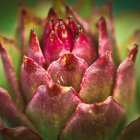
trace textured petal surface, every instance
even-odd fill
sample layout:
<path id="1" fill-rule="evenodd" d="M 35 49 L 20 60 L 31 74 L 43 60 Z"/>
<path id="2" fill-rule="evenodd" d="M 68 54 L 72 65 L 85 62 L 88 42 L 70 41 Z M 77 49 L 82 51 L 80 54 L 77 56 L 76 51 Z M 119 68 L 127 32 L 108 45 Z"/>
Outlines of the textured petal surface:
<path id="1" fill-rule="evenodd" d="M 48 65 L 53 61 L 56 60 L 65 53 L 67 52 L 63 43 L 58 36 L 52 29 L 50 33 L 46 33 L 45 38 L 43 40 L 43 51 L 46 61 Z"/>
<path id="2" fill-rule="evenodd" d="M 53 8 L 50 8 L 47 16 L 44 22 L 45 22 L 44 25 L 42 32 L 42 35 L 41 40 L 42 38 L 41 42 L 42 44 L 42 42 L 45 38 L 46 32 L 48 32 L 48 27 L 50 23 L 50 21 L 57 22 L 55 21 L 59 18 L 57 14 Z"/>
<path id="3" fill-rule="evenodd" d="M 48 73 L 49 73 L 53 81 L 63 86 L 72 86 L 78 93 L 80 85 L 80 84 L 82 80 L 82 78 L 85 72 L 88 67 L 87 63 L 83 60 L 77 57 L 71 53 L 69 53 L 64 55 L 58 60 L 53 62 L 48 69 Z"/>
<path id="4" fill-rule="evenodd" d="M 74 112 L 75 111 L 78 104 L 81 103 L 81 100 L 73 89 L 68 87 L 62 87 L 56 84 L 51 84 L 47 86 L 40 86 L 37 90 L 35 94 L 30 102 L 27 107 L 27 111 L 26 112 L 29 117 L 35 125 L 43 138 L 45 139 L 43 140 L 56 140 L 59 133 L 62 128 L 63 128 L 67 121 Z"/>
<path id="5" fill-rule="evenodd" d="M 95 49 L 91 42 L 87 37 L 81 30 L 82 29 L 79 29 L 77 35 L 77 37 L 75 39 L 74 46 L 72 52 L 73 53 L 77 56 L 85 60 L 88 64 L 89 65 L 91 65 L 96 58 L 96 54 Z"/>
<path id="6" fill-rule="evenodd" d="M 99 56 L 105 55 L 103 54 L 107 52 L 107 51 L 110 52 L 112 51 L 111 44 L 108 34 L 107 30 L 106 23 L 105 19 L 102 17 L 101 17 L 98 22 L 100 30 L 99 37 L 99 51 L 98 49 Z"/>
<path id="7" fill-rule="evenodd" d="M 10 57 L 13 64 L 13 65 L 16 75 L 19 75 L 19 70 L 21 63 L 21 55 L 20 50 L 17 45 L 15 41 L 12 39 L 5 37 L 1 35 L 0 36 L 0 41 L 2 45 L 3 43 L 3 47 L 9 55 L 9 57 Z M 10 91 L 9 88 L 9 86 L 6 80 L 5 70 L 4 70 L 2 59 L 0 59 L 0 86 L 4 87 L 5 88 Z"/>
<path id="8" fill-rule="evenodd" d="M 79 95 L 86 103 L 90 103 L 99 102 L 104 100 L 111 94 L 113 83 L 114 78 L 115 74 L 115 67 L 110 56 L 110 54 L 106 53 L 106 54 L 102 56 L 94 63 L 88 68 L 84 75 L 82 82 L 80 86 L 80 90 Z"/>
<path id="9" fill-rule="evenodd" d="M 123 122 L 125 114 L 124 110 L 121 107 L 121 106 L 116 103 L 112 98 L 113 97 L 107 97 L 109 98 L 105 101 L 101 103 L 95 104 L 84 104 L 86 103 L 79 104 L 79 105 L 76 111 L 62 131 L 62 132 L 59 139 L 62 140 L 87 140 L 85 139 L 92 140 L 110 140 L 114 139 L 115 133 L 117 132 L 115 132 L 118 126 L 120 127 L 120 124 Z"/>
<path id="10" fill-rule="evenodd" d="M 47 72 L 48 71 L 44 71 L 46 70 L 44 69 L 34 61 L 30 58 L 25 56 L 23 62 L 21 73 L 22 82 L 22 86 L 24 91 L 24 95 L 27 100 L 29 100 L 32 96 L 36 90 L 36 89 L 39 85 L 43 85 L 48 84 L 51 80 Z"/>
<path id="11" fill-rule="evenodd" d="M 73 47 L 73 41 L 72 34 L 71 34 L 69 29 L 65 22 L 61 19 L 60 18 L 55 26 L 55 29 L 54 29 L 59 38 L 61 39 L 64 44 L 64 45 L 66 49 L 71 51 Z"/>
<path id="12" fill-rule="evenodd" d="M 31 30 L 30 35 L 29 43 L 28 52 L 28 56 L 34 60 L 34 61 L 40 65 L 45 68 L 45 59 L 42 53 L 39 43 L 38 39 L 34 30 Z"/>
<path id="13" fill-rule="evenodd" d="M 78 27 L 75 21 L 70 17 L 67 19 L 67 24 L 69 28 L 73 38 L 76 38 L 76 36 L 78 32 Z"/>
<path id="14" fill-rule="evenodd" d="M 41 140 L 41 139 L 38 134 L 34 132 L 30 129 L 23 126 L 17 126 L 19 127 L 11 128 L 1 128 L 0 131 L 0 135 L 2 135 L 3 139 L 6 140 Z"/>
<path id="15" fill-rule="evenodd" d="M 9 86 L 11 89 L 12 90 L 11 95 L 14 100 L 19 108 L 22 109 L 24 108 L 24 103 L 22 95 L 20 89 L 17 77 L 16 78 L 16 74 L 14 70 L 13 65 L 10 58 L 9 57 L 9 56 L 6 51 L 0 43 L 0 52 L 2 59 L 5 72 L 6 76 Z"/>
<path id="16" fill-rule="evenodd" d="M 116 76 L 116 78 L 114 92 L 114 97 L 116 100 L 118 102 L 123 105 L 125 105 L 125 106 L 130 104 L 133 100 L 135 96 L 136 81 L 135 80 L 135 72 L 134 65 L 135 65 L 134 61 L 135 61 L 138 49 L 138 47 L 139 46 L 135 45 L 134 46 L 130 52 L 127 58 L 122 62 L 118 68 Z"/>
<path id="17" fill-rule="evenodd" d="M 32 124 L 30 122 L 26 116 L 22 113 L 20 111 L 16 106 L 15 104 L 10 97 L 7 92 L 7 91 L 1 88 L 0 89 L 0 117 L 4 123 L 5 124 L 8 126 L 13 127 L 15 127 L 21 125 L 30 126 L 28 127 L 33 128 Z"/>

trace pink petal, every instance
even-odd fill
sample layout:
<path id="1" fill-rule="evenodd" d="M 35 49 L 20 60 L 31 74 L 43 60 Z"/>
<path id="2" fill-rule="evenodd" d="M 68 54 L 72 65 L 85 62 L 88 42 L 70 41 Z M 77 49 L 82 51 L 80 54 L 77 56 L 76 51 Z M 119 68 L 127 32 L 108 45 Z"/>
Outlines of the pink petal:
<path id="1" fill-rule="evenodd" d="M 81 30 L 80 28 L 77 34 L 77 38 L 75 39 L 74 46 L 72 52 L 72 53 L 81 58 L 85 60 L 88 64 L 89 65 L 90 65 L 94 62 L 96 58 L 96 54 L 95 49 L 91 42 L 88 38 Z"/>
<path id="2" fill-rule="evenodd" d="M 15 127 L 21 125 L 29 126 L 29 127 L 34 129 L 33 125 L 31 123 L 25 115 L 21 112 L 20 111 L 16 106 L 11 98 L 8 94 L 7 91 L 1 88 L 0 89 L 0 116 L 2 120 L 2 121 L 6 122 L 4 123 L 11 127 Z"/>
<path id="3" fill-rule="evenodd" d="M 131 50 L 127 58 L 119 65 L 116 76 L 114 92 L 114 97 L 120 104 L 125 105 L 129 105 L 133 100 L 135 96 L 136 83 L 135 74 L 135 61 L 138 50 L 138 46 L 136 45 L 134 45 L 134 46 Z"/>
<path id="4" fill-rule="evenodd" d="M 11 95 L 14 100 L 19 108 L 22 109 L 24 108 L 24 103 L 21 91 L 20 90 L 20 89 L 16 75 L 14 70 L 13 65 L 9 56 L 6 51 L 3 47 L 1 43 L 0 45 L 0 52 L 4 68 L 7 80 L 10 87 L 12 91 Z"/>
<path id="5" fill-rule="evenodd" d="M 69 29 L 65 22 L 61 19 L 60 18 L 55 26 L 55 32 L 62 41 L 64 44 L 66 49 L 70 51 L 72 50 L 73 46 L 73 41 L 72 34 L 71 34 Z"/>
<path id="6" fill-rule="evenodd" d="M 112 51 L 111 44 L 108 34 L 106 25 L 106 21 L 105 21 L 104 17 L 101 17 L 98 22 L 98 25 L 100 29 L 99 38 L 99 51 L 98 49 L 99 56 L 105 55 L 103 54 L 107 52 L 107 51 L 110 52 Z"/>
<path id="7" fill-rule="evenodd" d="M 54 140 L 56 140 L 58 135 L 60 131 L 64 126 L 69 118 L 74 112 L 75 111 L 78 104 L 81 103 L 81 100 L 73 89 L 68 87 L 62 87 L 56 84 L 52 84 L 48 85 L 44 85 L 39 87 L 36 92 L 29 104 L 28 103 L 26 114 L 27 112 L 27 114 L 35 125 L 41 135 L 44 139 L 48 138 Z"/>
<path id="8" fill-rule="evenodd" d="M 67 20 L 67 25 L 69 28 L 72 34 L 73 39 L 75 39 L 78 33 L 78 26 L 75 22 L 70 16 Z"/>
<path id="9" fill-rule="evenodd" d="M 87 63 L 83 60 L 77 57 L 71 53 L 67 53 L 69 54 L 66 54 L 61 57 L 56 61 L 53 62 L 48 69 L 48 72 L 51 77 L 53 81 L 63 86 L 72 86 L 78 93 L 80 85 L 80 84 L 82 80 L 82 78 L 85 72 L 88 67 Z"/>
<path id="10" fill-rule="evenodd" d="M 87 103 L 91 103 L 98 102 L 105 100 L 109 95 L 111 95 L 112 88 L 115 74 L 115 67 L 113 62 L 112 61 L 110 54 L 107 53 L 102 56 L 94 63 L 88 68 L 84 75 L 80 88 L 79 96 Z"/>
<path id="11" fill-rule="evenodd" d="M 53 8 L 50 8 L 50 9 L 46 18 L 44 22 L 45 22 L 44 25 L 42 32 L 41 43 L 42 44 L 46 37 L 46 33 L 49 35 L 54 28 L 55 23 L 58 18 L 59 18 L 57 14 L 56 13 Z"/>
<path id="12" fill-rule="evenodd" d="M 70 119 L 62 131 L 60 135 L 60 136 L 59 140 L 87 140 L 85 139 L 92 140 L 100 140 L 107 139 L 105 140 L 113 139 L 111 140 L 115 139 L 116 131 L 119 126 L 121 129 L 121 125 L 124 121 L 125 117 L 125 113 L 121 106 L 116 103 L 112 98 L 113 97 L 108 97 L 105 101 L 100 103 L 94 104 L 87 104 L 83 103 L 79 104 L 74 114 Z"/>
<path id="13" fill-rule="evenodd" d="M 33 60 L 39 64 L 43 67 L 45 67 L 45 59 L 40 48 L 40 47 L 38 39 L 34 30 L 31 30 L 30 34 L 29 45 L 28 52 L 28 56 L 33 59 Z"/>
<path id="14" fill-rule="evenodd" d="M 61 56 L 67 52 L 63 43 L 59 38 L 57 34 L 52 30 L 50 33 L 51 34 L 47 34 L 46 32 L 46 35 L 43 41 L 43 51 L 46 61 L 48 65 L 53 61 L 56 60 Z"/>
<path id="15" fill-rule="evenodd" d="M 37 87 L 41 85 L 48 84 L 51 80 L 46 70 L 44 69 L 33 60 L 31 58 L 24 56 L 23 63 L 21 71 L 21 75 L 22 85 L 24 91 L 24 95 L 27 101 L 31 98 L 36 90 Z"/>

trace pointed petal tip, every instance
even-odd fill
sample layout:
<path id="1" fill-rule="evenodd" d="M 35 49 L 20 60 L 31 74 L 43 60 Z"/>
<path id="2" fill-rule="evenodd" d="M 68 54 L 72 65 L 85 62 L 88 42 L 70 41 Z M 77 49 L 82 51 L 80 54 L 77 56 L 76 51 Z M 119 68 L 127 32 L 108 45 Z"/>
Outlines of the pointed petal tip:
<path id="1" fill-rule="evenodd" d="M 65 6 L 67 11 L 71 10 L 73 8 L 71 6 L 67 5 Z"/>
<path id="2" fill-rule="evenodd" d="M 29 44 L 33 42 L 34 39 L 34 42 L 38 42 L 37 36 L 34 28 L 33 27 L 30 31 L 30 37 Z M 30 46 L 32 46 L 31 44 Z"/>
<path id="3" fill-rule="evenodd" d="M 56 13 L 54 9 L 54 8 L 51 7 L 49 10 L 48 15 L 55 15 Z"/>
<path id="4" fill-rule="evenodd" d="M 35 29 L 33 27 L 30 32 L 30 34 L 31 34 L 35 33 Z"/>
<path id="5" fill-rule="evenodd" d="M 128 56 L 129 60 L 131 60 L 135 62 L 136 57 L 138 52 L 138 45 L 136 44 L 135 43 L 132 49 L 131 48 L 129 55 Z"/>
<path id="6" fill-rule="evenodd" d="M 122 106 L 122 105 L 117 102 L 113 97 L 114 96 L 111 96 L 107 97 L 105 101 L 104 102 L 104 103 L 109 104 L 115 103 L 118 107 L 119 108 L 125 113 L 125 110 Z"/>
<path id="7" fill-rule="evenodd" d="M 106 21 L 104 17 L 102 16 L 97 20 L 96 27 L 99 28 L 101 27 L 99 26 L 102 26 L 106 24 Z"/>
<path id="8" fill-rule="evenodd" d="M 4 49 L 3 48 L 1 41 L 0 42 L 0 53 L 2 53 Z"/>
<path id="9" fill-rule="evenodd" d="M 0 52 L 1 54 L 5 52 L 6 52 L 5 48 L 4 48 L 2 43 L 1 42 L 0 40 Z"/>
<path id="10" fill-rule="evenodd" d="M 65 66 L 69 69 L 74 69 L 76 66 L 76 62 L 75 64 L 76 59 L 74 55 L 72 53 L 68 53 L 64 55 L 63 55 L 60 61 L 61 65 L 64 66 Z"/>
<path id="11" fill-rule="evenodd" d="M 108 61 L 109 61 L 110 57 L 111 57 L 112 51 L 106 51 L 104 55 L 105 56 L 105 60 Z"/>
<path id="12" fill-rule="evenodd" d="M 54 8 L 50 7 L 52 8 L 50 8 L 48 13 L 54 13 L 55 12 Z"/>
<path id="13" fill-rule="evenodd" d="M 30 58 L 24 55 L 23 60 L 24 68 L 33 68 L 34 64 L 33 66 L 34 62 L 31 58 Z"/>
<path id="14" fill-rule="evenodd" d="M 55 10 L 53 10 L 55 9 L 51 7 L 49 10 L 47 17 L 47 20 L 57 19 L 58 17 L 58 16 Z"/>
<path id="15" fill-rule="evenodd" d="M 124 111 L 120 108 L 119 108 L 118 104 L 116 104 L 111 96 L 109 96 L 105 101 L 98 103 L 93 104 L 79 103 L 79 104 L 73 116 L 71 117 L 66 125 L 62 131 L 60 135 L 60 140 L 65 140 L 71 138 L 71 139 L 80 140 L 84 140 L 87 138 L 87 134 L 89 140 L 98 139 L 115 139 L 115 138 L 121 130 L 123 127 L 125 116 L 125 115 Z"/>
<path id="16" fill-rule="evenodd" d="M 103 54 L 105 55 L 103 55 L 99 58 L 100 60 L 100 61 L 104 62 L 108 62 L 109 61 L 111 57 L 112 51 L 107 51 Z"/>
<path id="17" fill-rule="evenodd" d="M 102 15 L 99 19 L 100 22 L 103 23 L 105 22 L 105 19 Z"/>
<path id="18" fill-rule="evenodd" d="M 23 63 L 26 64 L 27 62 L 28 57 L 25 55 L 23 57 Z"/>

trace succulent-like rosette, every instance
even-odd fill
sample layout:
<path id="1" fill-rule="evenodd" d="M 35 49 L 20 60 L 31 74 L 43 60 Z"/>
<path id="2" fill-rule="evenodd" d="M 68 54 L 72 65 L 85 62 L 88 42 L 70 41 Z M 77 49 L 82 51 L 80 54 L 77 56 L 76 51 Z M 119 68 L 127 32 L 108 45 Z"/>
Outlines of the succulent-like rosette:
<path id="1" fill-rule="evenodd" d="M 114 32 L 108 31 L 106 19 L 102 16 L 97 22 L 95 28 L 95 32 L 92 32 L 86 21 L 83 20 L 72 8 L 68 7 L 65 3 L 61 3 L 66 12 L 64 16 L 68 18 L 61 19 L 61 15 L 57 14 L 57 9 L 51 8 L 46 19 L 45 20 L 41 20 L 31 15 L 24 9 L 21 10 L 21 14 L 19 28 L 20 34 L 21 48 L 17 47 L 14 42 L 10 42 L 7 38 L 1 37 L 0 52 L 6 79 L 7 79 L 9 87 L 8 91 L 1 87 L 0 88 L 0 139 L 7 140 L 87 140 L 116 140 L 114 139 L 122 140 L 140 138 L 139 130 L 140 128 L 139 118 L 130 124 L 125 128 L 126 123 L 130 118 L 128 117 L 129 113 L 128 108 L 133 105 L 136 89 L 135 66 L 135 62 L 138 51 L 138 45 L 134 44 L 129 51 L 126 59 L 121 62 L 120 61 L 118 49 L 115 42 Z M 18 75 L 14 69 L 15 68 L 8 52 L 7 46 L 4 41 L 14 45 L 13 50 L 15 49 L 20 55 L 19 62 Z M 30 35 L 26 35 L 27 29 L 27 24 L 30 20 L 35 23 L 40 27 L 42 27 L 40 39 L 36 33 L 36 28 L 30 30 Z M 113 30 L 114 26 L 112 17 L 110 23 Z M 27 41 L 27 37 L 29 38 L 28 45 L 26 45 Z M 108 36 L 112 32 L 112 37 Z"/>

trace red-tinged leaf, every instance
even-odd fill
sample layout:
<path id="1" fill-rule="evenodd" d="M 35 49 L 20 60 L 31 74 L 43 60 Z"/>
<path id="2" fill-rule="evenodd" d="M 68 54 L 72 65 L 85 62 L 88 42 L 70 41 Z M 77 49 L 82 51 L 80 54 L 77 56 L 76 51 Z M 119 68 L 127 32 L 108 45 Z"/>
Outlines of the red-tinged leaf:
<path id="1" fill-rule="evenodd" d="M 50 35 L 46 34 L 46 38 L 44 38 L 43 43 L 43 51 L 46 61 L 47 65 L 49 65 L 52 61 L 57 60 L 60 56 L 64 55 L 67 51 L 65 48 L 65 47 L 63 43 L 59 38 L 56 33 L 52 30 L 50 34 L 48 34 Z"/>
<path id="2" fill-rule="evenodd" d="M 77 35 L 77 38 L 75 39 L 74 46 L 72 52 L 72 53 L 81 58 L 85 60 L 88 64 L 89 65 L 90 65 L 95 61 L 96 57 L 96 52 L 94 47 L 91 42 L 87 37 L 81 30 L 80 28 Z"/>
<path id="3" fill-rule="evenodd" d="M 47 139 L 56 140 L 58 135 L 60 131 L 64 126 L 70 117 L 74 112 L 75 111 L 78 104 L 82 102 L 81 100 L 73 89 L 68 87 L 62 87 L 56 84 L 52 84 L 52 83 L 49 85 L 44 85 L 39 87 L 27 107 L 26 113 L 32 121 L 38 130 L 40 134 L 45 140 Z"/>
<path id="4" fill-rule="evenodd" d="M 28 126 L 29 127 L 34 129 L 33 125 L 31 123 L 25 115 L 21 112 L 20 111 L 16 106 L 12 99 L 11 98 L 8 94 L 7 91 L 1 88 L 0 89 L 0 117 L 4 123 L 5 124 L 10 127 L 16 127 L 20 125 Z"/>
<path id="5" fill-rule="evenodd" d="M 127 58 L 119 65 L 116 76 L 114 91 L 114 95 L 113 95 L 116 101 L 125 106 L 126 106 L 132 103 L 133 100 L 135 96 L 136 85 L 135 72 L 135 61 L 138 50 L 138 46 L 137 45 L 133 45 L 135 46 L 131 49 L 129 54 Z"/>
<path id="6" fill-rule="evenodd" d="M 103 54 L 107 52 L 107 51 L 110 52 L 112 51 L 111 44 L 108 34 L 106 25 L 106 21 L 105 21 L 104 17 L 101 17 L 98 22 L 97 25 L 98 25 L 100 29 L 99 38 L 99 48 L 98 50 L 99 56 L 105 55 Z"/>
<path id="7" fill-rule="evenodd" d="M 70 53 L 63 55 L 61 58 L 56 61 L 53 62 L 48 69 L 48 72 L 51 77 L 53 81 L 63 86 L 72 86 L 78 93 L 80 85 L 80 84 L 82 80 L 82 78 L 85 72 L 88 67 L 87 63 L 83 60 L 77 57 L 71 53 Z"/>
<path id="8" fill-rule="evenodd" d="M 140 138 L 140 117 L 138 118 L 129 124 L 122 132 L 120 136 L 117 140 L 139 140 Z"/>
<path id="9" fill-rule="evenodd" d="M 119 132 L 122 126 L 120 126 L 124 123 L 125 117 L 125 113 L 121 106 L 116 103 L 112 98 L 113 97 L 108 97 L 105 101 L 100 103 L 94 104 L 87 104 L 83 103 L 79 104 L 76 111 L 72 117 L 70 119 L 62 131 L 60 135 L 60 136 L 59 140 L 87 140 L 85 139 L 92 140 L 111 140 L 115 139 L 116 134 Z M 119 129 L 117 128 L 120 127 Z"/>
<path id="10" fill-rule="evenodd" d="M 55 26 L 55 32 L 62 41 L 64 45 L 67 50 L 71 51 L 73 47 L 73 39 L 72 34 L 71 34 L 69 29 L 65 22 L 61 19 L 60 18 L 57 22 L 57 24 Z"/>
<path id="11" fill-rule="evenodd" d="M 30 34 L 29 45 L 28 52 L 28 56 L 34 60 L 34 61 L 40 65 L 45 68 L 45 59 L 42 53 L 39 43 L 38 39 L 34 30 L 31 30 Z"/>
<path id="12" fill-rule="evenodd" d="M 58 16 L 54 10 L 55 9 L 51 8 L 50 9 L 46 18 L 44 22 L 44 26 L 42 31 L 41 44 L 42 44 L 46 37 L 46 32 L 48 37 L 49 35 L 50 34 L 53 29 L 54 31 L 54 25 L 55 25 L 57 20 L 58 20 L 59 17 Z M 42 48 L 43 50 L 43 47 Z"/>
<path id="13" fill-rule="evenodd" d="M 112 5 L 113 1 L 108 1 L 100 7 L 97 7 L 96 3 L 94 8 L 92 8 L 92 12 L 90 14 L 88 19 L 87 20 L 89 24 L 91 31 L 95 34 L 93 35 L 97 35 L 98 30 L 97 26 L 92 26 L 96 24 L 99 18 L 100 16 L 101 18 L 101 16 L 105 18 L 107 25 L 108 29 L 107 27 L 109 35 L 112 47 L 112 53 L 113 59 L 116 65 L 118 66 L 120 62 L 120 56 L 119 52 L 120 53 L 117 46 L 116 38 L 115 34 L 116 36 L 115 32 L 116 34 L 114 27 L 113 11 L 112 9 L 113 9 Z"/>
<path id="14" fill-rule="evenodd" d="M 19 84 L 18 85 L 18 81 L 14 70 L 13 65 L 11 61 L 9 56 L 6 51 L 3 47 L 1 43 L 0 45 L 0 52 L 4 68 L 7 80 L 9 85 L 11 89 L 12 90 L 11 95 L 14 100 L 19 108 L 23 110 L 24 106 L 24 103 L 22 95 Z"/>
<path id="15" fill-rule="evenodd" d="M 79 95 L 86 103 L 92 103 L 99 102 L 104 100 L 110 95 L 111 95 L 112 88 L 115 74 L 115 67 L 110 56 L 111 55 L 107 53 L 102 56 L 94 63 L 88 68 L 84 75 L 82 82 L 80 86 L 80 90 Z"/>
<path id="16" fill-rule="evenodd" d="M 49 13 L 48 11 L 48 15 L 46 19 L 47 19 L 46 22 L 52 19 L 57 20 L 59 17 L 56 12 L 53 8 L 50 8 Z"/>
<path id="17" fill-rule="evenodd" d="M 78 26 L 75 22 L 70 16 L 67 20 L 67 25 L 69 28 L 71 32 L 73 39 L 75 39 L 78 33 Z"/>
<path id="18" fill-rule="evenodd" d="M 21 54 L 20 50 L 17 45 L 17 43 L 13 39 L 5 37 L 1 35 L 0 36 L 0 40 L 1 44 L 5 45 L 3 46 L 7 53 L 8 53 L 11 60 L 13 64 L 14 69 L 17 76 L 19 76 L 19 71 L 21 63 Z M 5 71 L 2 63 L 2 59 L 0 59 L 0 76 L 1 74 L 0 79 L 0 86 L 5 88 L 6 89 L 10 91 L 10 89 L 8 83 L 6 79 Z"/>
<path id="19" fill-rule="evenodd" d="M 24 95 L 27 101 L 30 99 L 36 90 L 38 86 L 48 84 L 51 80 L 46 70 L 44 69 L 33 60 L 31 58 L 24 56 L 22 68 L 21 73 L 22 86 L 24 91 Z"/>
<path id="20" fill-rule="evenodd" d="M 22 126 L 17 126 L 19 127 L 11 128 L 1 128 L 0 131 L 0 135 L 2 135 L 3 139 L 6 140 L 42 140 L 39 135 L 35 132 L 34 132 L 30 129 L 26 127 Z"/>

